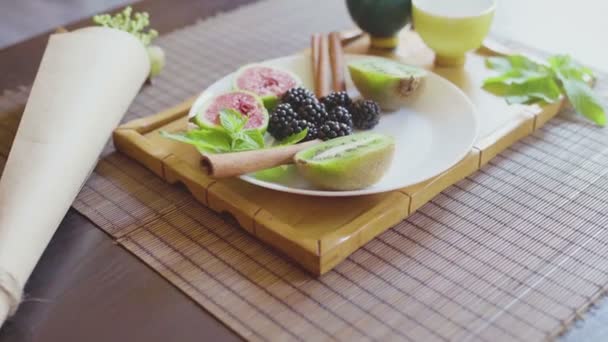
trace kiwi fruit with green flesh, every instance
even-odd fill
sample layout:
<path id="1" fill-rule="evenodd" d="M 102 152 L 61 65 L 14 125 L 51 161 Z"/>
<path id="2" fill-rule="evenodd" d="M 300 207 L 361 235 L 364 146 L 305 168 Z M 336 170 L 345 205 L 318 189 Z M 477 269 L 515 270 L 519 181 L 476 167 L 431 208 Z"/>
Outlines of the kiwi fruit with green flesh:
<path id="1" fill-rule="evenodd" d="M 327 190 L 355 190 L 365 188 L 378 182 L 388 169 L 392 161 L 395 147 L 394 138 L 385 135 L 369 132 L 350 135 L 330 140 L 299 152 L 294 157 L 294 161 L 300 174 L 315 186 Z"/>
<path id="2" fill-rule="evenodd" d="M 385 59 L 375 58 L 366 58 L 353 61 L 348 64 L 350 75 L 356 87 L 364 98 L 376 101 L 382 109 L 391 111 L 403 106 L 408 96 L 412 94 L 420 85 L 426 75 L 426 71 L 420 68 Z"/>

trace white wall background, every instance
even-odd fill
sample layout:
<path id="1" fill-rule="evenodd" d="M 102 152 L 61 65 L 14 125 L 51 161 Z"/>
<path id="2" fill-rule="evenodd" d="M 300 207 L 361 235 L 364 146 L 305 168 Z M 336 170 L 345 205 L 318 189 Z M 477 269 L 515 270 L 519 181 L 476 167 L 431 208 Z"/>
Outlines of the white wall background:
<path id="1" fill-rule="evenodd" d="M 498 0 L 498 5 L 492 31 L 498 35 L 549 51 L 560 53 L 568 53 L 582 62 L 608 72 L 608 1 L 604 0 Z"/>

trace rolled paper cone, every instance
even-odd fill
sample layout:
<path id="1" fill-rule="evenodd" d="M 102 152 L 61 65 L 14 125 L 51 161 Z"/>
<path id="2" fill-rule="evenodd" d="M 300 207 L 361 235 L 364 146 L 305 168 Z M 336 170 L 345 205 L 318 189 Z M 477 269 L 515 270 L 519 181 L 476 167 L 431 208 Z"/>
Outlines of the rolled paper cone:
<path id="1" fill-rule="evenodd" d="M 9 305 L 9 295 L 6 293 L 2 293 L 0 301 L 0 328 L 2 323 L 5 321 L 8 316 L 10 308 Z"/>
<path id="2" fill-rule="evenodd" d="M 147 77 L 150 66 L 146 50 L 142 43 L 131 34 L 110 28 L 91 27 L 69 33 L 55 34 L 51 36 L 45 51 L 0 181 L 0 275 L 12 280 L 16 285 L 10 286 L 0 280 L 0 313 L 5 313 L 7 307 L 14 311 L 15 301 L 52 236 L 96 162 L 112 131 L 117 125 Z M 6 318 L 1 316 L 0 327 Z"/>
<path id="3" fill-rule="evenodd" d="M 224 178 L 237 176 L 278 166 L 293 163 L 293 158 L 295 154 L 302 150 L 320 143 L 322 141 L 317 139 L 312 141 L 287 146 L 258 150 L 218 154 L 210 154 L 204 156 L 202 162 L 209 175 L 215 178 Z"/>

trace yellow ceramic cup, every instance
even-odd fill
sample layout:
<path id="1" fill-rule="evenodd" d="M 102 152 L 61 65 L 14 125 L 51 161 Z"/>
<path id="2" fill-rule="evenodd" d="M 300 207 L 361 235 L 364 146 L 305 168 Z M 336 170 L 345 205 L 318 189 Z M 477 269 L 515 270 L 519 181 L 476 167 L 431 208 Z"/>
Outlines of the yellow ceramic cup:
<path id="1" fill-rule="evenodd" d="M 427 45 L 436 53 L 435 64 L 441 66 L 460 66 L 464 64 L 466 53 L 481 46 L 483 40 L 489 32 L 496 5 L 495 0 L 413 0 L 413 21 L 415 29 Z"/>

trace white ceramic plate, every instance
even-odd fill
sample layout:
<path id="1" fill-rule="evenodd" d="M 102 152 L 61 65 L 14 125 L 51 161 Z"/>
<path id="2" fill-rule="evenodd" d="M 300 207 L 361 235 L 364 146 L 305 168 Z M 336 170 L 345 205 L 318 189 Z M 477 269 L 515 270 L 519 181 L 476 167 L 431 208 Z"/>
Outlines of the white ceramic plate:
<path id="1" fill-rule="evenodd" d="M 364 189 L 349 191 L 327 191 L 319 190 L 300 177 L 294 167 L 290 167 L 278 177 L 271 179 L 246 175 L 240 177 L 244 181 L 274 190 L 313 196 L 354 196 L 385 192 L 409 186 L 429 179 L 445 171 L 462 159 L 471 149 L 476 138 L 478 125 L 474 105 L 461 90 L 447 80 L 433 73 L 429 72 L 423 85 L 410 99 L 408 105 L 395 112 L 383 113 L 379 123 L 373 131 L 393 136 L 396 141 L 395 157 L 390 168 L 382 179 L 374 185 Z M 309 55 L 295 55 L 266 61 L 261 64 L 283 68 L 298 74 L 307 88 L 311 89 L 313 84 Z M 229 74 L 213 84 L 203 92 L 195 102 L 189 114 L 190 117 L 195 116 L 202 104 L 211 96 L 231 89 L 233 74 Z M 358 93 L 351 80 L 347 77 L 347 88 L 351 97 L 357 97 Z M 371 58 L 368 56 L 346 55 L 347 61 L 362 58 Z"/>

